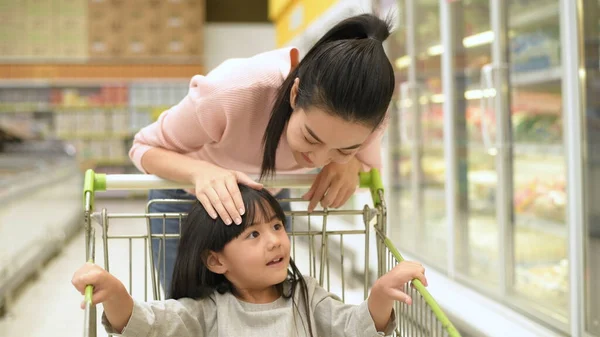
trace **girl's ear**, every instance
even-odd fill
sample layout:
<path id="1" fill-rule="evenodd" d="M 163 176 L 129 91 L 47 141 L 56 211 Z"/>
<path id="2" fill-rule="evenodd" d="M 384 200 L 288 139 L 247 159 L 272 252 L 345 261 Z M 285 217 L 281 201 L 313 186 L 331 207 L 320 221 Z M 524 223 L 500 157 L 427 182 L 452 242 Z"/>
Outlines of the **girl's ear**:
<path id="1" fill-rule="evenodd" d="M 298 92 L 299 86 L 299 78 L 294 79 L 294 83 L 290 91 L 290 104 L 293 110 L 296 106 L 296 100 Z"/>
<path id="2" fill-rule="evenodd" d="M 226 266 L 223 262 L 223 260 L 220 254 L 211 251 L 206 255 L 205 260 L 205 264 L 210 271 L 217 274 L 224 274 L 227 270 Z"/>

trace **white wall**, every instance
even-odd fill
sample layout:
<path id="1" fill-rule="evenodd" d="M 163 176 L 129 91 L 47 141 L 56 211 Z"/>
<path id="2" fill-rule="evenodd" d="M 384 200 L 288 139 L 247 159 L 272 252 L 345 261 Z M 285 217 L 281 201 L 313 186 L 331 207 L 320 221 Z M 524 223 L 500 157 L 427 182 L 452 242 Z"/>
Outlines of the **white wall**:
<path id="1" fill-rule="evenodd" d="M 274 25 L 269 23 L 245 23 L 241 24 L 221 23 L 206 23 L 204 27 L 205 35 L 204 47 L 205 60 L 204 64 L 208 72 L 227 59 L 230 58 L 247 57 L 276 48 Z"/>

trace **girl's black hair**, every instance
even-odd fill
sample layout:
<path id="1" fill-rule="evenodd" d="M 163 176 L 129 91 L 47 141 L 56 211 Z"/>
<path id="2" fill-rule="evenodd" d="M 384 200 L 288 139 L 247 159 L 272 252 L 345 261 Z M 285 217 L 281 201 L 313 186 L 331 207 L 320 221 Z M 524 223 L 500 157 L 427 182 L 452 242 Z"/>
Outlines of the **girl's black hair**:
<path id="1" fill-rule="evenodd" d="M 214 273 L 208 269 L 204 260 L 208 252 L 221 252 L 227 243 L 238 237 L 243 231 L 254 223 L 268 220 L 274 216 L 285 226 L 286 216 L 278 201 L 265 189 L 257 190 L 238 183 L 246 211 L 242 218 L 242 225 L 225 225 L 221 218 L 213 219 L 198 200 L 196 200 L 182 225 L 177 255 L 174 266 L 173 276 L 171 285 L 170 298 L 175 299 L 186 298 L 203 299 L 208 298 L 216 291 L 221 294 L 235 291 L 233 285 L 224 275 Z M 308 330 L 312 337 L 312 325 L 310 316 L 307 284 L 291 258 L 286 282 L 290 283 L 290 292 L 283 292 L 282 296 L 292 299 L 294 308 L 299 311 L 298 304 L 293 300 L 297 288 L 301 288 L 308 325 Z M 283 284 L 277 285 L 279 289 L 283 289 Z"/>
<path id="2" fill-rule="evenodd" d="M 345 19 L 329 30 L 309 51 L 298 65 L 290 73 L 279 89 L 263 138 L 263 157 L 261 169 L 261 178 L 272 175 L 275 169 L 276 153 L 281 137 L 292 113 L 290 93 L 296 78 L 300 80 L 295 105 L 301 108 L 317 107 L 332 115 L 340 117 L 349 122 L 356 122 L 375 128 L 384 120 L 394 90 L 395 82 L 393 68 L 385 52 L 382 44 L 390 34 L 390 23 L 383 20 L 372 14 L 363 14 Z"/>

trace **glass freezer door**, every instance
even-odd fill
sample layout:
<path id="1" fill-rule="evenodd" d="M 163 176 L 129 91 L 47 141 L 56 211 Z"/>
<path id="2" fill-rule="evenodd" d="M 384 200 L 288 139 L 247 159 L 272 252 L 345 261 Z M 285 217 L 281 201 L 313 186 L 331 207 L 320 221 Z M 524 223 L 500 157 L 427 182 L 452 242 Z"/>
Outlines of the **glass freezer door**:
<path id="1" fill-rule="evenodd" d="M 447 268 L 446 245 L 447 239 L 445 201 L 445 167 L 443 147 L 443 123 L 441 75 L 440 21 L 439 0 L 405 0 L 397 2 L 397 17 L 401 26 L 394 35 L 389 52 L 394 62 L 397 75 L 397 90 L 393 105 L 394 109 L 393 119 L 389 133 L 391 160 L 390 171 L 392 194 L 390 199 L 395 205 L 391 209 L 391 219 L 397 219 L 390 227 L 390 234 L 399 244 L 402 249 L 419 255 L 430 264 L 442 269 Z"/>
<path id="2" fill-rule="evenodd" d="M 566 161 L 563 143 L 561 81 L 562 72 L 560 46 L 559 0 L 471 0 L 452 3 L 454 42 L 453 47 L 455 97 L 458 117 L 454 125 L 457 138 L 458 168 L 458 212 L 460 221 L 456 223 L 456 268 L 463 280 L 499 297 L 506 303 L 536 316 L 561 329 L 566 329 L 568 304 L 568 275 L 565 178 L 566 174 Z"/>

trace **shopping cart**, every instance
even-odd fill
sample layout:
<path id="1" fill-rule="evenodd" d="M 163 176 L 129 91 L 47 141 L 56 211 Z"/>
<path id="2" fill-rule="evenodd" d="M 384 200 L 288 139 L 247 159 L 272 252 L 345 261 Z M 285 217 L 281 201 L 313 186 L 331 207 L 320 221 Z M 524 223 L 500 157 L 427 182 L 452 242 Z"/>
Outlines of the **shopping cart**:
<path id="1" fill-rule="evenodd" d="M 369 189 L 373 206 L 366 204 L 363 209 L 318 210 L 308 213 L 305 206 L 292 208 L 287 214 L 291 219 L 292 256 L 302 272 L 315 278 L 328 290 L 338 295 L 346 303 L 367 298 L 369 286 L 375 279 L 390 270 L 403 259 L 386 234 L 386 206 L 381 178 L 377 169 L 360 175 L 360 187 Z M 110 213 L 105 209 L 98 212 L 94 208 L 94 199 L 96 192 L 111 190 L 140 190 L 185 188 L 190 186 L 165 180 L 149 175 L 107 175 L 88 170 L 85 176 L 84 189 L 86 260 L 95 263 L 95 227 L 102 229 L 102 245 L 104 268 L 122 280 L 134 298 L 146 300 L 162 300 L 164 295 L 152 252 L 152 241 L 163 242 L 177 238 L 177 234 L 150 234 L 150 219 L 179 219 L 180 224 L 187 214 L 171 213 L 152 213 L 148 211 L 150 204 L 155 202 L 174 203 L 191 201 L 163 200 L 151 200 L 145 212 L 133 213 Z M 411 286 L 406 285 L 404 291 L 412 297 L 413 305 L 395 302 L 395 310 L 398 324 L 394 335 L 406 337 L 421 336 L 461 336 L 431 295 L 418 280 L 414 280 Z M 265 183 L 266 187 L 300 189 L 309 187 L 314 180 L 315 175 L 283 175 Z M 88 286 L 85 293 L 85 310 L 84 337 L 94 337 L 97 333 L 97 314 L 91 302 L 93 288 Z M 140 221 L 137 225 L 118 226 L 113 223 L 124 219 Z M 333 220 L 337 217 L 353 217 L 361 220 L 342 224 Z M 121 249 L 116 258 L 110 257 L 109 250 Z M 297 197 L 283 200 L 296 204 L 303 201 Z M 363 250 L 361 258 L 349 248 L 356 249 Z M 142 286 L 138 286 L 138 281 L 134 284 L 134 279 L 143 278 Z M 376 255 L 370 255 L 374 244 Z M 135 254 L 142 251 L 141 256 Z"/>

